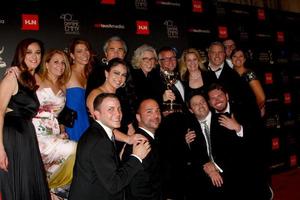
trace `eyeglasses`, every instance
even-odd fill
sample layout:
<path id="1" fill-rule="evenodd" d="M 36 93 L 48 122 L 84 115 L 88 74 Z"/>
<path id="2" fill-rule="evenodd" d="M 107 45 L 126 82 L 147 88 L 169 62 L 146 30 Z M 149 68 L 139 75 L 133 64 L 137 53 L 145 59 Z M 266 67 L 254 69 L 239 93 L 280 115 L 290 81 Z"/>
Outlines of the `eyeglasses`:
<path id="1" fill-rule="evenodd" d="M 176 57 L 167 57 L 165 58 L 161 58 L 160 60 L 161 62 L 165 62 L 176 61 Z"/>
<path id="2" fill-rule="evenodd" d="M 156 61 L 156 58 L 155 57 L 147 58 L 149 57 L 145 57 L 141 59 L 145 62 L 151 62 L 149 61 L 154 62 Z"/>

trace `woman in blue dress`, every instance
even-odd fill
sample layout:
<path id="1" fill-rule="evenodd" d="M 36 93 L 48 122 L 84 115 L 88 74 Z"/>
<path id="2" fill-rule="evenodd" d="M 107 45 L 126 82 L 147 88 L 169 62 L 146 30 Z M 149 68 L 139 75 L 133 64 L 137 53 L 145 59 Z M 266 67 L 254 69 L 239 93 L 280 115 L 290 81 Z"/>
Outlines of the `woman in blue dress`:
<path id="1" fill-rule="evenodd" d="M 91 69 L 91 47 L 89 43 L 85 40 L 77 38 L 75 38 L 72 42 L 69 49 L 70 56 L 72 60 L 71 72 L 71 77 L 66 86 L 66 106 L 76 111 L 77 113 L 77 118 L 72 128 L 66 126 L 66 131 L 69 136 L 69 139 L 76 141 L 78 141 L 81 136 L 88 127 L 89 125 L 89 120 L 86 105 L 85 94 L 87 81 L 87 77 Z"/>

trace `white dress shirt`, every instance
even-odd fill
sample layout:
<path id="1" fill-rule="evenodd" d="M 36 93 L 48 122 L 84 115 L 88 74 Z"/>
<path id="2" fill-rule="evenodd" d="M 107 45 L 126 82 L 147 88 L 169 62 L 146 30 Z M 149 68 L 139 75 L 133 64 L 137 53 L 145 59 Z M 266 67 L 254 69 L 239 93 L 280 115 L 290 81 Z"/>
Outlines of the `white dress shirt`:
<path id="1" fill-rule="evenodd" d="M 178 90 L 180 93 L 183 100 L 184 101 L 185 101 L 185 97 L 184 99 L 185 95 L 184 92 L 184 88 L 180 80 L 178 80 L 177 82 L 176 80 L 175 86 Z"/>
<path id="2" fill-rule="evenodd" d="M 112 129 L 105 125 L 100 121 L 98 120 L 94 120 L 101 125 L 110 139 L 110 140 L 114 142 L 113 135 L 113 129 Z M 136 155 L 134 154 L 130 154 L 135 157 L 142 163 L 142 159 L 140 158 Z"/>
<path id="3" fill-rule="evenodd" d="M 210 70 L 214 72 L 218 80 L 220 76 L 224 66 L 224 63 L 223 63 L 219 66 L 217 70 L 212 70 L 211 66 L 210 68 L 211 64 L 209 62 L 209 66 Z"/>
<path id="4" fill-rule="evenodd" d="M 207 116 L 202 120 L 198 120 L 198 121 L 200 124 L 202 131 L 203 134 L 206 142 L 208 156 L 209 154 L 209 145 L 208 140 L 205 133 L 205 128 L 203 123 L 205 120 L 207 124 L 209 129 L 209 134 L 210 132 L 211 121 L 211 117 L 212 115 L 210 111 Z M 215 162 L 213 158 L 213 154 L 212 156 L 212 160 L 211 160 L 219 171 L 222 172 L 224 171 L 215 163 Z"/>

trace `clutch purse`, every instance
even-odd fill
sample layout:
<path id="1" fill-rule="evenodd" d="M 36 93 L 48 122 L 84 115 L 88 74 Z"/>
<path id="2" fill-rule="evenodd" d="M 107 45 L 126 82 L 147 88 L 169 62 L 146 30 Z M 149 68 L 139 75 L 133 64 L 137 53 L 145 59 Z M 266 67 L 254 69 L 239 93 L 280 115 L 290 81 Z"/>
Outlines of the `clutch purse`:
<path id="1" fill-rule="evenodd" d="M 74 110 L 66 106 L 65 106 L 61 112 L 59 114 L 57 118 L 59 123 L 65 125 L 67 127 L 72 128 L 74 125 L 75 121 L 77 118 L 77 112 Z"/>

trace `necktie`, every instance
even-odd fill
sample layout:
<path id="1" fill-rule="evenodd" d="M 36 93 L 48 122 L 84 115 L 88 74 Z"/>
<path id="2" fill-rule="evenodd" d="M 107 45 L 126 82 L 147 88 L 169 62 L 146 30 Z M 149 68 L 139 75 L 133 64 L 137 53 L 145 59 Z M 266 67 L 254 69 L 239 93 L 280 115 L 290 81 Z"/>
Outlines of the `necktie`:
<path id="1" fill-rule="evenodd" d="M 204 128 L 204 130 L 203 130 L 207 140 L 208 149 L 208 153 L 210 160 L 214 160 L 212 159 L 211 144 L 209 129 L 208 125 L 206 120 L 202 122 L 201 122 Z"/>
<path id="2" fill-rule="evenodd" d="M 113 143 L 116 150 L 116 146 L 115 137 L 113 133 L 112 132 L 111 140 Z"/>
<path id="3" fill-rule="evenodd" d="M 119 163 L 119 158 L 117 152 L 117 147 L 115 141 L 115 137 L 113 133 L 112 132 L 111 140 L 114 146 L 115 153 L 114 151 L 115 156 L 115 160 L 118 165 Z"/>

